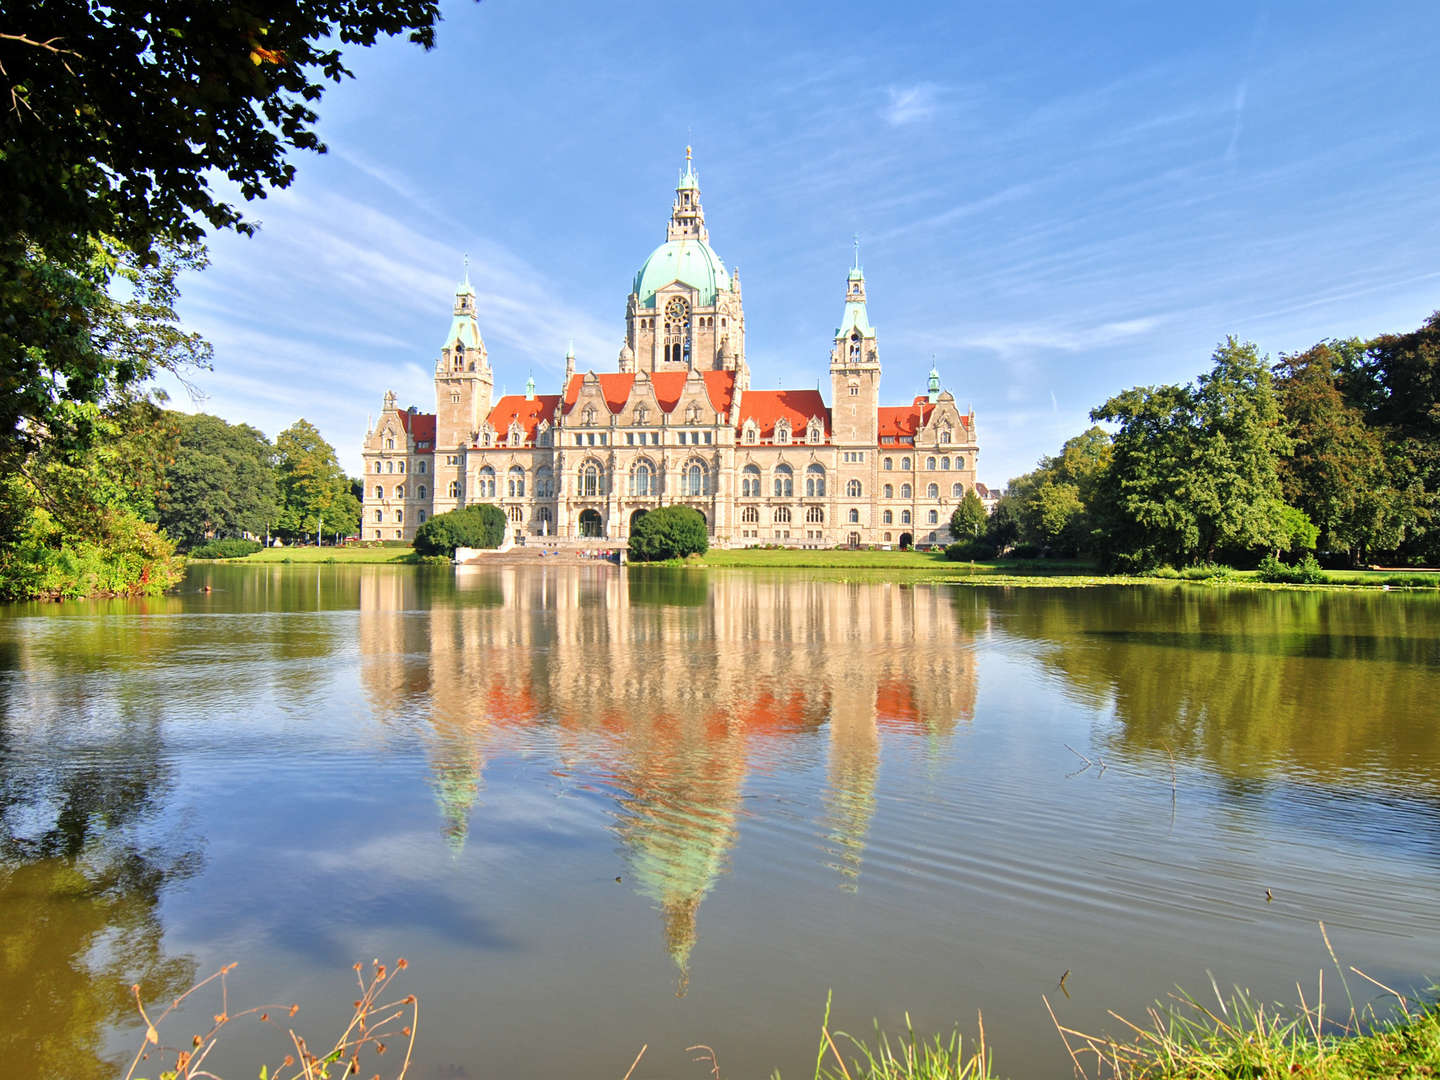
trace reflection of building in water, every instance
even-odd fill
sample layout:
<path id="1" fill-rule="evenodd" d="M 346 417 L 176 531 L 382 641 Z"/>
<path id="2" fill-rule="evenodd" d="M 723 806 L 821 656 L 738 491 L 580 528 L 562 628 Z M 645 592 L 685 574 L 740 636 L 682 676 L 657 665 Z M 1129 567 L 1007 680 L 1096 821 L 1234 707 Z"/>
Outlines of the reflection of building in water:
<path id="1" fill-rule="evenodd" d="M 634 887 L 663 910 L 668 948 L 685 982 L 695 941 L 697 908 L 726 868 L 747 772 L 787 761 L 787 742 L 825 731 L 830 746 L 822 857 L 854 888 L 873 812 L 882 731 L 942 737 L 973 715 L 977 678 L 970 634 L 959 626 L 949 589 L 655 573 L 555 566 L 495 568 L 461 573 L 453 588 L 422 599 L 415 579 L 388 574 L 362 584 L 360 634 L 366 690 L 382 715 L 430 714 L 436 789 L 451 844 L 461 847 L 489 751 L 532 742 L 538 730 L 571 770 L 601 774 L 619 792 L 616 830 Z"/>

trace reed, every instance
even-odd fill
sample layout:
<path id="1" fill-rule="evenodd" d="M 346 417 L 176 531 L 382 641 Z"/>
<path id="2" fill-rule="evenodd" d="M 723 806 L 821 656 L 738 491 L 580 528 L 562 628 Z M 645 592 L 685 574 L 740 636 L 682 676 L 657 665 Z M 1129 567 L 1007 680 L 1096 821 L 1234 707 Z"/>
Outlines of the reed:
<path id="1" fill-rule="evenodd" d="M 1440 1077 L 1440 1003 L 1413 1000 L 1352 967 L 1347 970 L 1380 990 L 1393 1007 L 1377 1011 L 1374 1001 L 1357 1007 L 1344 968 L 1335 960 L 1345 1003 L 1335 1008 L 1328 1004 L 1323 970 L 1314 995 L 1309 998 L 1297 982 L 1298 1005 L 1285 1007 L 1265 1003 L 1239 988 L 1226 998 L 1212 978 L 1213 1006 L 1181 990 L 1148 1010 L 1144 1021 L 1138 1023 L 1111 1012 L 1125 1032 L 1120 1038 L 1083 1032 L 1061 1025 L 1052 1008 L 1049 1012 L 1080 1080 L 1293 1080 L 1379 1080 Z M 1336 956 L 1321 925 L 1332 960 Z"/>

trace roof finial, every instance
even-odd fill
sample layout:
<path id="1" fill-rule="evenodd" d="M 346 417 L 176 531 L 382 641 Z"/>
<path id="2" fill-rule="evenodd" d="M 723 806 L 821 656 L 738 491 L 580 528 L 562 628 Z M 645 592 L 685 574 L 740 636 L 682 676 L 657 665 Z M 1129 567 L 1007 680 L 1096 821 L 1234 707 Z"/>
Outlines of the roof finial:
<path id="1" fill-rule="evenodd" d="M 687 165 L 688 166 L 692 159 L 692 147 L 688 144 L 685 149 Z"/>
<path id="2" fill-rule="evenodd" d="M 468 286 L 470 282 L 468 270 L 469 266 L 469 261 L 468 252 L 465 253 L 463 258 L 464 264 L 464 283 Z"/>
<path id="3" fill-rule="evenodd" d="M 854 269 L 860 269 L 860 257 L 859 259 L 860 243 L 858 232 L 852 236 L 854 249 Z"/>

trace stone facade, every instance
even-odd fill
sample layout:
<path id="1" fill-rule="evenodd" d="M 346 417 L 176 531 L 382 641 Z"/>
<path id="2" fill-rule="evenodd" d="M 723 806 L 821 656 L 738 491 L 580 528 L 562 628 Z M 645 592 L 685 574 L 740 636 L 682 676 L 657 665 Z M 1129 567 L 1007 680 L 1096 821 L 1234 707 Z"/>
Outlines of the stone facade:
<path id="1" fill-rule="evenodd" d="M 895 407 L 880 404 L 881 362 L 858 257 L 846 280 L 843 317 L 831 345 L 829 406 L 818 390 L 753 389 L 746 357 L 741 285 L 711 249 L 698 184 L 687 154 L 665 239 L 636 274 L 626 305 L 625 337 L 614 372 L 576 371 L 573 349 L 567 356 L 560 394 L 537 394 L 532 378 L 524 394 L 493 398 L 494 379 L 468 279 L 457 288 L 450 329 L 435 366 L 435 413 L 400 410 L 391 392 L 364 443 L 364 539 L 409 539 L 427 516 L 484 501 L 503 507 L 517 537 L 626 540 L 637 516 L 660 505 L 688 504 L 705 515 L 715 546 L 910 545 L 948 542 L 950 515 L 965 493 L 975 487 L 977 444 L 974 410 L 963 414 L 932 368 L 927 393 Z"/>

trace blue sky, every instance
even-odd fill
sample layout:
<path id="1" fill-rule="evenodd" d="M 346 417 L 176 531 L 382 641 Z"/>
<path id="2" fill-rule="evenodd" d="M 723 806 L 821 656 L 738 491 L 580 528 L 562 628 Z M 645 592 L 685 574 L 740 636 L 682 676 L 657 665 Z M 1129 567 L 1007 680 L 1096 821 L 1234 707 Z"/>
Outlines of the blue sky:
<path id="1" fill-rule="evenodd" d="M 252 423 L 273 436 L 301 415 L 315 423 L 355 474 L 361 437 L 385 390 L 433 410 L 431 375 L 466 252 L 497 387 L 519 392 L 532 371 L 542 392 L 558 392 L 566 346 L 573 339 L 580 369 L 614 370 L 632 275 L 663 234 L 685 145 L 693 144 L 713 247 L 742 274 L 753 386 L 828 386 L 826 362 L 857 232 L 884 366 L 882 399 L 898 404 L 921 392 L 933 357 L 945 386 L 977 411 L 981 480 L 1000 485 L 1088 425 L 1087 411 L 1127 386 L 1192 379 L 1227 333 L 1252 341 L 1273 357 L 1331 337 L 1411 330 L 1440 305 L 1439 3 L 818 4 L 626 5 L 488 0 L 447 3 L 435 51 L 393 42 L 354 55 L 357 78 L 329 91 L 318 110 L 329 155 L 296 154 L 297 183 L 251 208 L 259 237 L 214 236 L 209 270 L 187 281 L 181 314 L 215 344 L 215 370 L 195 377 L 203 401 L 172 388 L 175 405 Z"/>

